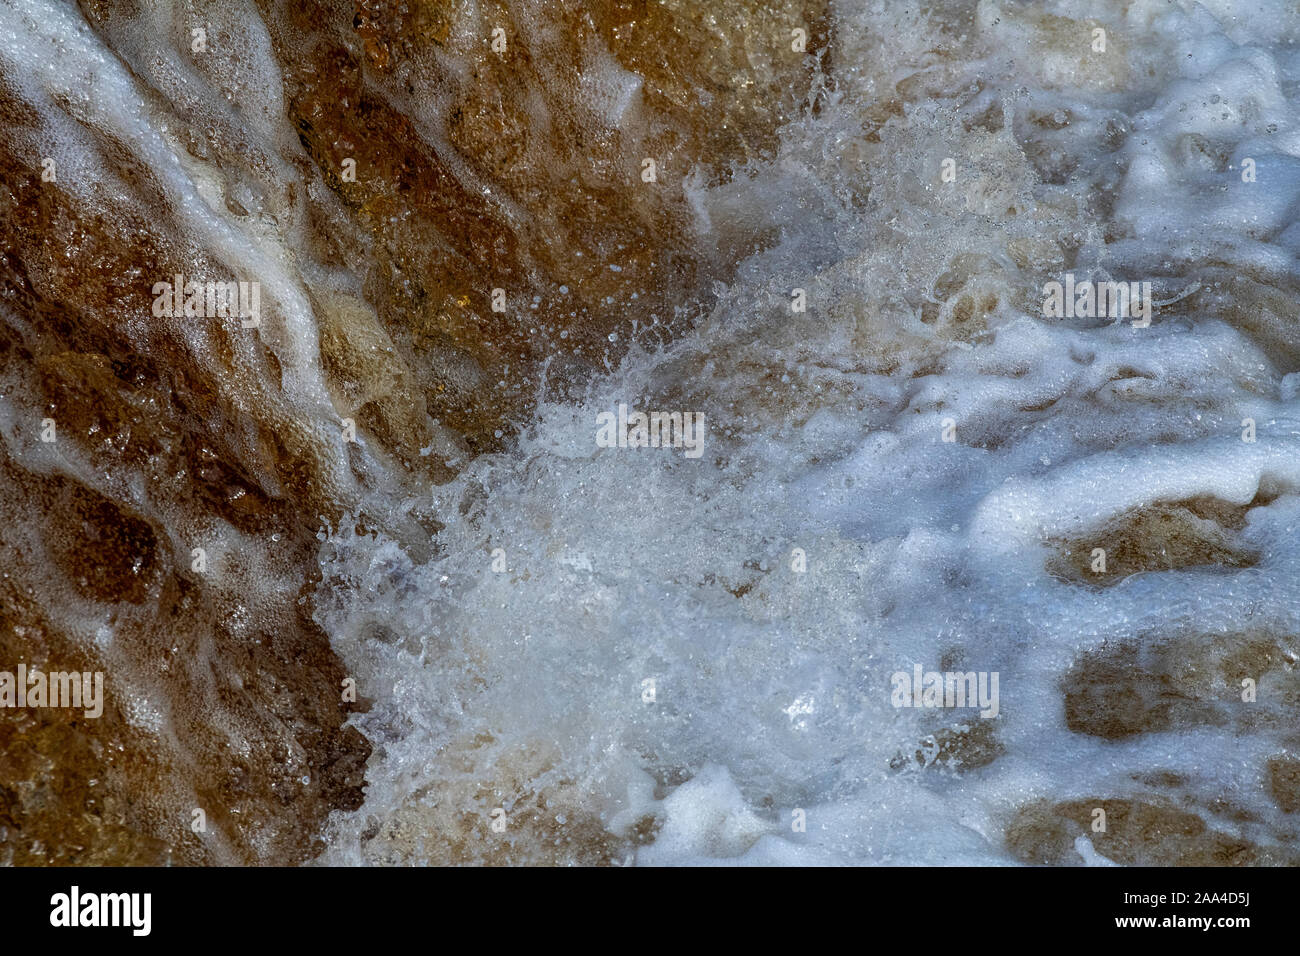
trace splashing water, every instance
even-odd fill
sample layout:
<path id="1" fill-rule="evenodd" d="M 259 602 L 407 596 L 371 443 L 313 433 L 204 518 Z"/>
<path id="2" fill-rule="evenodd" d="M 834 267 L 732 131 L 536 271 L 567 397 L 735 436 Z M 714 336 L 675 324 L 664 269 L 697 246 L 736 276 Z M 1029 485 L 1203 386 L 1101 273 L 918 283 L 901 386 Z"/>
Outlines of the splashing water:
<path id="1" fill-rule="evenodd" d="M 634 351 L 579 399 L 541 402 L 514 449 L 476 459 L 431 498 L 443 527 L 429 551 L 345 526 L 324 544 L 317 617 L 373 706 L 356 724 L 375 745 L 365 806 L 331 821 L 328 862 L 550 861 L 668 863 L 925 863 L 1080 862 L 1079 835 L 1093 863 L 1286 860 L 1294 725 L 1300 463 L 1296 307 L 1300 162 L 1300 17 L 1290 4 L 1052 3 L 1051 11 L 989 2 L 917 14 L 889 4 L 838 4 L 835 83 L 815 92 L 818 108 L 782 128 L 776 156 L 748 163 L 727 183 L 691 187 L 702 235 L 726 250 L 738 235 L 767 235 L 695 328 L 663 350 Z M 674 448 L 597 448 L 597 415 L 618 406 L 702 412 L 708 424 L 705 455 L 693 461 Z M 1045 318 L 1043 286 L 1068 272 L 1082 280 L 1150 282 L 1156 304 L 1149 328 L 1123 318 Z M 890 675 L 914 669 L 1000 674 L 1000 714 L 893 706 Z M 1144 841 L 1130 824 L 1141 819 L 1193 823 L 1180 840 Z M 1109 833 L 1087 829 L 1096 807 L 1111 815 Z M 1258 684 L 1258 701 L 1241 703 L 1241 678 Z M 1110 568 L 1096 575 L 1094 547 L 1109 551 Z"/>
<path id="2" fill-rule="evenodd" d="M 0 862 L 1158 864 L 1297 863 L 1300 502 L 1300 14 L 1288 0 L 947 0 L 931 4 L 744 0 L 470 5 L 0 0 L 0 491 L 15 516 L 0 541 L 0 672 L 16 660 L 107 672 L 103 720 L 0 710 L 7 779 Z M 258 282 L 262 326 L 152 312 L 153 285 L 181 273 L 200 282 Z M 915 674 L 970 674 L 980 706 L 941 707 L 913 684 Z M 699 428 L 657 447 L 630 447 L 622 425 L 644 411 Z M 1132 289 L 1137 316 L 1060 291 Z"/>

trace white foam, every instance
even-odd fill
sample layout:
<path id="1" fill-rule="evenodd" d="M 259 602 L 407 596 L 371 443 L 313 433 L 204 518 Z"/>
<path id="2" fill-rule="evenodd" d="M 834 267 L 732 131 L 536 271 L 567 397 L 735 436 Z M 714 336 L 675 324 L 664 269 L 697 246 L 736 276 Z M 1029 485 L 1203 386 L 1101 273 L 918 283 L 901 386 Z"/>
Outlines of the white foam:
<path id="1" fill-rule="evenodd" d="M 1151 327 L 1043 319 L 1040 283 L 1065 271 L 1059 244 L 1081 243 L 1074 272 L 1156 281 L 1166 302 L 1195 283 L 1196 244 L 1278 276 L 1294 270 L 1296 58 L 1280 44 L 1299 29 L 1294 9 L 1260 1 L 1251 15 L 1225 19 L 1226 5 L 1052 4 L 1055 13 L 1079 18 L 1077 42 L 1087 49 L 1091 15 L 1110 25 L 1120 63 L 1097 64 L 1064 46 L 1049 70 L 1033 65 L 1050 26 L 1020 6 L 981 5 L 980 39 L 959 58 L 926 60 L 930 47 L 957 42 L 889 10 L 839 11 L 841 89 L 783 132 L 781 155 L 714 189 L 690 188 L 716 238 L 769 224 L 781 241 L 748 261 L 700 328 L 660 356 L 636 353 L 582 402 L 544 404 L 514 451 L 479 459 L 432 497 L 447 525 L 427 563 L 389 541 L 336 532 L 321 554 L 326 571 L 346 584 L 321 598 L 319 618 L 375 708 L 356 723 L 376 743 L 365 808 L 333 820 L 330 861 L 380 859 L 365 822 L 390 819 L 427 789 L 453 801 L 465 790 L 439 758 L 468 760 L 479 784 L 559 794 L 625 835 L 643 813 L 659 816 L 658 837 L 636 854 L 639 863 L 1013 863 L 1001 836 L 1012 813 L 1029 800 L 1138 794 L 1134 776 L 1157 767 L 1186 774 L 1197 793 L 1230 792 L 1263 820 L 1278 820 L 1258 777 L 1275 740 L 1205 726 L 1110 743 L 1066 730 L 1060 681 L 1081 652 L 1144 634 L 1229 633 L 1243 624 L 1295 634 L 1300 410 L 1290 368 L 1217 315 L 1171 305 Z M 1047 538 L 1085 535 L 1132 508 L 1205 496 L 1246 505 L 1267 481 L 1283 494 L 1250 514 L 1244 536 L 1264 553 L 1254 568 L 1157 571 L 1101 591 L 1073 586 L 1046 573 Z M 966 669 L 1001 673 L 1002 711 L 993 731 L 1004 754 L 968 772 L 893 768 L 936 728 L 925 712 L 891 707 L 888 675 L 918 663 L 932 670 L 956 648 Z M 705 456 L 595 448 L 596 412 L 647 395 L 665 395 L 711 422 Z M 912 75 L 926 96 L 865 141 L 861 129 L 882 94 Z M 952 281 L 994 304 L 963 323 Z M 545 772 L 519 785 L 521 753 L 554 750 Z M 1247 154 L 1259 161 L 1260 181 L 1242 184 L 1238 167 Z M 808 314 L 790 313 L 790 289 L 808 290 Z M 958 181 L 942 183 L 938 164 L 958 156 Z M 1075 849 L 1094 866 L 1110 862 L 1086 840 Z M 1034 118 L 1058 114 L 1073 120 L 1047 132 Z M 892 26 L 896 42 L 878 49 L 869 37 Z M 1068 161 L 1074 173 L 1048 183 L 1044 172 Z M 1258 441 L 1241 441 L 1242 419 L 1257 421 Z M 465 751 L 465 740 L 491 737 L 494 749 Z M 508 571 L 491 571 L 493 549 L 503 549 Z M 965 98 L 977 76 L 987 90 L 974 104 Z M 958 442 L 942 441 L 945 419 L 956 422 Z M 793 570 L 794 548 L 806 552 L 807 572 Z M 806 833 L 791 828 L 794 810 L 806 812 Z M 1130 131 L 1108 146 L 1108 122 Z"/>

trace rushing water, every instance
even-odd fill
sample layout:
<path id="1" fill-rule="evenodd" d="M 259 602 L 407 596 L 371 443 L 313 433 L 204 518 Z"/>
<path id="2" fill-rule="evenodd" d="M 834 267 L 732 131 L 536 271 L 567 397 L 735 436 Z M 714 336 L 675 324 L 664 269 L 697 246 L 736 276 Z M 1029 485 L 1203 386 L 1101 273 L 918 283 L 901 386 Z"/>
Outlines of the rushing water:
<path id="1" fill-rule="evenodd" d="M 70 116 L 128 146 L 105 167 L 148 166 L 157 193 L 183 222 L 181 264 L 207 258 L 262 281 L 276 370 L 246 342 L 225 347 L 201 324 L 171 340 L 187 362 L 219 361 L 213 388 L 256 419 L 304 436 L 284 446 L 310 462 L 309 535 L 293 537 L 320 575 L 299 599 L 361 698 L 348 720 L 370 747 L 363 795 L 323 797 L 321 863 L 600 862 L 652 864 L 1294 862 L 1300 792 L 1298 714 L 1300 459 L 1300 10 L 1291 2 L 834 3 L 812 69 L 780 83 L 793 108 L 768 116 L 766 148 L 730 148 L 726 169 L 664 164 L 680 200 L 641 216 L 655 242 L 604 243 L 597 264 L 545 260 L 542 233 L 576 214 L 515 193 L 483 246 L 513 235 L 545 317 L 520 353 L 464 345 L 414 354 L 408 379 L 346 361 L 352 393 L 331 378 L 331 335 L 381 353 L 410 343 L 366 318 L 371 307 L 419 325 L 400 293 L 347 279 L 349 246 L 327 252 L 289 192 L 325 188 L 293 164 L 273 15 L 232 5 L 224 28 L 249 38 L 238 63 L 240 110 L 211 121 L 250 131 L 256 177 L 217 176 L 139 103 L 144 80 L 178 103 L 198 80 L 146 54 L 164 14 L 146 3 L 130 24 L 93 32 L 64 4 L 9 0 L 0 23 L 0 64 L 17 100 L 36 103 L 69 145 L 48 147 L 70 180 L 86 159 Z M 590 83 L 552 86 L 541 41 L 533 48 L 544 87 L 600 129 L 641 128 L 617 156 L 665 141 L 651 120 L 649 83 L 611 40 L 570 33 L 545 5 L 514 19 L 553 44 L 576 43 Z M 245 635 L 288 614 L 273 602 L 306 574 L 258 529 L 238 529 L 227 517 L 206 529 L 231 564 Z M 601 416 L 622 406 L 703 416 L 702 449 L 601 447 Z M 996 676 L 995 710 L 900 706 L 896 675 L 917 669 Z M 1140 283 L 1151 318 L 1047 314 L 1045 288 L 1069 281 Z M 158 699 L 178 698 L 117 633 L 100 642 L 132 684 L 141 725 L 193 750 Z M 493 418 L 407 411 L 431 378 L 471 393 L 519 393 Z M 395 107 L 442 157 L 440 89 L 415 70 Z M 305 494 L 250 433 L 229 446 L 272 497 Z M 443 242 L 411 228 L 383 264 L 417 271 L 419 242 Z M 380 408 L 349 452 L 337 422 L 365 400 Z M 404 214 L 330 181 L 361 221 Z M 633 175 L 622 198 L 591 207 L 596 228 L 648 185 Z M 458 189 L 491 194 L 490 175 L 448 164 Z M 728 127 L 725 103 L 699 97 L 699 128 Z M 191 543 L 167 507 L 155 505 L 182 555 Z M 110 499 L 143 502 L 149 492 L 99 483 Z M 21 429 L 12 403 L 2 425 L 13 456 Z M 785 45 L 790 19 L 762 7 Z"/>

